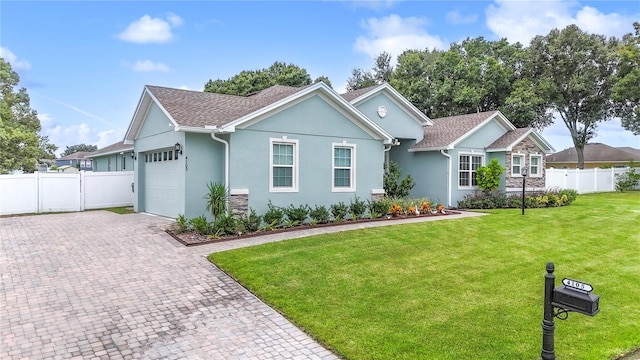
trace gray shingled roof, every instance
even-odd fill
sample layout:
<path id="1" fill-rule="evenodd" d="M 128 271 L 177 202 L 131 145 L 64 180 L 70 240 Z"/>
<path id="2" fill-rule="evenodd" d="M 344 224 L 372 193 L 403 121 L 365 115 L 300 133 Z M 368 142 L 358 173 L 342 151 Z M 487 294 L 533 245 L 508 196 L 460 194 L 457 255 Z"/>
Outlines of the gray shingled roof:
<path id="1" fill-rule="evenodd" d="M 109 154 L 112 153 L 129 151 L 133 149 L 135 147 L 131 144 L 124 144 L 124 141 L 119 141 L 121 142 L 118 142 L 97 150 L 88 154 L 89 157 L 93 157 L 105 154 Z"/>
<path id="2" fill-rule="evenodd" d="M 211 126 L 222 126 L 253 112 L 276 102 L 304 89 L 306 87 L 293 87 L 276 85 L 248 96 L 238 96 L 169 88 L 157 86 L 145 86 L 180 126 L 198 127 Z"/>
<path id="3" fill-rule="evenodd" d="M 64 160 L 81 159 L 85 159 L 87 156 L 88 155 L 92 153 L 93 152 L 88 152 L 80 151 L 82 152 L 77 152 L 70 154 L 67 155 L 56 160 Z"/>
<path id="4" fill-rule="evenodd" d="M 411 149 L 445 148 L 476 127 L 488 118 L 498 112 L 496 111 L 483 112 L 471 114 L 453 116 L 441 118 L 431 119 L 434 125 L 424 127 L 424 139 L 415 145 Z"/>
<path id="5" fill-rule="evenodd" d="M 380 85 L 376 85 L 368 87 L 340 94 L 341 97 L 347 101 L 350 102 L 359 97 L 371 91 L 379 86 Z"/>
<path id="6" fill-rule="evenodd" d="M 532 128 L 528 127 L 526 128 L 518 128 L 514 130 L 510 130 L 487 147 L 487 149 L 504 149 L 515 143 L 517 140 Z"/>
<path id="7" fill-rule="evenodd" d="M 626 150 L 623 148 L 617 148 L 599 143 L 595 143 L 591 144 L 586 144 L 583 153 L 585 162 L 628 162 L 629 160 L 640 161 L 640 150 L 636 149 L 631 150 Z M 574 147 L 549 155 L 545 158 L 548 163 L 577 163 L 577 153 Z"/>

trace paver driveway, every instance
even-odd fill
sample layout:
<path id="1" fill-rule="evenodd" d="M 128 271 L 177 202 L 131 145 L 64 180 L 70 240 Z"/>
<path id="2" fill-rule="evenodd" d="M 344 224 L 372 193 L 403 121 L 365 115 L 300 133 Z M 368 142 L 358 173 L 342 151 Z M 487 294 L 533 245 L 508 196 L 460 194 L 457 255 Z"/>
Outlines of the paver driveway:
<path id="1" fill-rule="evenodd" d="M 337 358 L 204 259 L 202 248 L 186 248 L 167 236 L 160 227 L 168 222 L 163 219 L 142 214 L 120 215 L 104 211 L 93 211 L 80 213 L 0 218 L 0 268 L 2 279 L 0 291 L 0 359 L 100 358 L 105 359 L 137 358 L 168 359 L 331 359 Z"/>

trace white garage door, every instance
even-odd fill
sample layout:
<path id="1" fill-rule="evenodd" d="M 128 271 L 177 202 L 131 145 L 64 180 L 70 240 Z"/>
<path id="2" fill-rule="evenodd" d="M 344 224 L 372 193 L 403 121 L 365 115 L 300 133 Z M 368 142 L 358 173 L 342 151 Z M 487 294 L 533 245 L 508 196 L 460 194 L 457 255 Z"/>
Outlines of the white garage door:
<path id="1" fill-rule="evenodd" d="M 183 212 L 181 196 L 183 196 L 181 176 L 184 173 L 179 171 L 179 162 L 173 157 L 173 150 L 165 149 L 145 153 L 144 198 L 145 212 L 176 218 L 178 214 Z"/>

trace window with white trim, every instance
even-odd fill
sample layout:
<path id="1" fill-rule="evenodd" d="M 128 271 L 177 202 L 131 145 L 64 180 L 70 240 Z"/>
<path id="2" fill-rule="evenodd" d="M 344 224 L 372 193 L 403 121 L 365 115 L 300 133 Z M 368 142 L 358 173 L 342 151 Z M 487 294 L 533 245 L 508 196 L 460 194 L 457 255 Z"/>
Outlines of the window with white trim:
<path id="1" fill-rule="evenodd" d="M 356 145 L 344 143 L 332 143 L 332 192 L 340 192 L 355 191 L 355 155 Z"/>
<path id="2" fill-rule="evenodd" d="M 484 161 L 484 155 L 460 154 L 459 157 L 459 165 L 458 180 L 459 188 L 470 188 L 477 187 L 476 172 L 479 167 L 483 165 Z"/>
<path id="3" fill-rule="evenodd" d="M 542 175 L 541 167 L 542 165 L 542 156 L 540 155 L 530 155 L 530 163 L 529 176 L 532 177 L 541 177 Z"/>
<path id="4" fill-rule="evenodd" d="M 511 172 L 512 176 L 520 176 L 522 171 L 522 169 L 525 164 L 525 156 L 522 154 L 512 154 L 511 163 Z"/>
<path id="5" fill-rule="evenodd" d="M 290 140 L 284 137 L 280 139 L 270 139 L 270 192 L 298 192 L 298 140 Z"/>

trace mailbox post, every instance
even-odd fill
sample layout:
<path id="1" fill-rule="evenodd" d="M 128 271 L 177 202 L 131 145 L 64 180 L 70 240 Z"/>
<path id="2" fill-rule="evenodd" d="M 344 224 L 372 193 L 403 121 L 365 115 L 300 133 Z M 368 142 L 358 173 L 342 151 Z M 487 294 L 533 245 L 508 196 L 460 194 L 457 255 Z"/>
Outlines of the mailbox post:
<path id="1" fill-rule="evenodd" d="M 554 335 L 555 327 L 554 318 L 557 317 L 562 320 L 566 319 L 569 311 L 577 312 L 585 315 L 592 316 L 596 315 L 599 311 L 599 296 L 591 293 L 593 287 L 589 284 L 576 280 L 565 278 L 562 281 L 563 285 L 556 288 L 555 285 L 554 264 L 550 261 L 546 266 L 544 300 L 544 318 L 542 324 L 542 328 L 543 336 L 541 358 L 544 360 L 555 360 L 554 339 Z M 555 308 L 560 310 L 555 314 Z"/>

